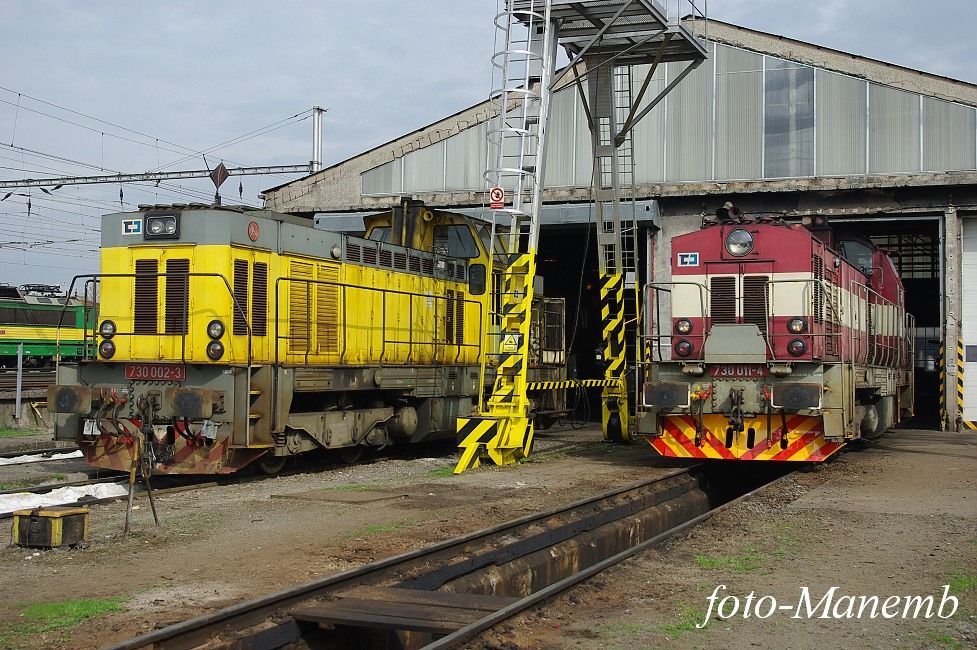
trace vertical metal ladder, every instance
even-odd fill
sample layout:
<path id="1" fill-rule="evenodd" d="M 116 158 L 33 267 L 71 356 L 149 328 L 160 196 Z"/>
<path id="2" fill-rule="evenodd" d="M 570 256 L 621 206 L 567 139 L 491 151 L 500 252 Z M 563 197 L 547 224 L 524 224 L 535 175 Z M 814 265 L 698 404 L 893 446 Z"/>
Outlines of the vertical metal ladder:
<path id="1" fill-rule="evenodd" d="M 633 327 L 638 312 L 637 291 L 637 239 L 638 227 L 636 218 L 632 134 L 630 130 L 623 130 L 633 107 L 631 66 L 605 66 L 602 57 L 584 58 L 592 72 L 588 76 L 588 88 L 592 110 L 592 134 L 594 149 L 594 171 L 593 186 L 597 227 L 600 291 L 603 331 L 603 347 L 601 353 L 605 383 L 602 395 L 602 430 L 606 439 L 617 441 L 630 440 L 631 432 L 626 378 L 627 364 L 626 332 L 629 315 Z M 629 301 L 626 288 L 632 289 Z"/>
<path id="2" fill-rule="evenodd" d="M 499 330 L 495 341 L 488 341 L 486 347 L 499 353 L 483 355 L 482 377 L 487 363 L 494 365 L 495 375 L 490 395 L 480 395 L 478 416 L 458 419 L 458 433 L 463 454 L 455 470 L 456 474 L 478 465 L 485 456 L 499 465 L 512 463 L 530 453 L 534 428 L 528 414 L 527 381 L 529 332 L 541 208 L 546 127 L 551 94 L 550 83 L 555 65 L 555 27 L 550 18 L 551 0 L 501 0 L 496 19 L 496 52 L 493 57 L 492 111 L 498 113 L 488 130 L 488 160 L 485 178 L 488 189 L 501 188 L 506 196 L 501 207 L 493 207 L 492 243 L 500 273 L 498 277 Z"/>

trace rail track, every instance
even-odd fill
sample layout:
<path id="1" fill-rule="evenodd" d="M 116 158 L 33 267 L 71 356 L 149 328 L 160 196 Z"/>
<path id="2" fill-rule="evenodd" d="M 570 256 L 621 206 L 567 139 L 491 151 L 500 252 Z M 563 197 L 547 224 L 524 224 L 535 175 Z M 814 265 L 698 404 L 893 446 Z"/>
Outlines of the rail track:
<path id="1" fill-rule="evenodd" d="M 574 503 L 521 518 L 259 598 L 112 645 L 116 650 L 143 648 L 245 647 L 252 648 L 310 647 L 407 648 L 449 649 L 471 640 L 483 630 L 574 585 L 661 540 L 696 523 L 764 485 L 783 477 L 789 470 L 767 465 L 759 471 L 752 465 L 750 475 L 729 467 L 699 466 L 678 469 L 665 476 L 618 488 Z"/>
<path id="2" fill-rule="evenodd" d="M 22 380 L 22 390 L 46 390 L 50 385 L 55 383 L 55 371 L 52 369 L 31 369 L 23 371 Z M 0 392 L 15 391 L 17 384 L 17 374 L 16 370 L 5 369 L 0 371 Z"/>
<path id="3" fill-rule="evenodd" d="M 0 452 L 0 458 L 14 458 L 29 455 L 33 456 L 40 455 L 51 455 L 68 453 L 77 451 L 81 448 L 77 446 L 66 446 L 64 447 L 49 447 L 33 449 L 21 449 L 14 451 L 10 451 Z"/>
<path id="4" fill-rule="evenodd" d="M 260 474 L 241 474 L 215 478 L 211 476 L 202 477 L 184 476 L 155 476 L 151 479 L 154 495 L 163 495 L 197 489 L 240 484 L 286 476 L 341 470 L 348 466 L 320 465 L 294 467 L 271 476 Z M 109 476 L 96 475 L 84 480 L 24 486 L 0 491 L 0 497 L 8 495 L 25 493 L 36 494 L 44 494 L 56 489 L 66 487 L 83 487 L 111 483 L 126 483 L 129 479 L 124 473 L 110 472 Z M 0 458 L 8 458 L 26 454 L 35 455 L 71 452 L 79 450 L 78 446 L 0 453 Z M 536 457 L 543 457 L 577 448 L 576 443 L 562 441 L 549 446 Z M 124 498 L 117 496 L 96 499 L 87 499 L 82 502 L 66 502 L 60 505 L 71 506 L 107 503 Z M 429 449 L 414 447 L 402 447 L 402 452 L 409 458 L 422 455 Z M 141 480 L 136 484 L 137 494 L 145 493 L 145 489 Z M 0 520 L 12 518 L 12 512 L 0 512 Z M 91 469 L 89 471 L 100 475 L 104 470 Z M 0 466 L 0 478 L 5 467 L 17 467 L 13 466 Z"/>

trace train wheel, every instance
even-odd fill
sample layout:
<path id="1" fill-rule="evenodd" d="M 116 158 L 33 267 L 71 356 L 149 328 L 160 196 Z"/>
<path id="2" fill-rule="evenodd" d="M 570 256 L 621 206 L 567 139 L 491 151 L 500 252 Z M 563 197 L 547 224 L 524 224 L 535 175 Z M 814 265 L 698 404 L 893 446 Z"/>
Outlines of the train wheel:
<path id="1" fill-rule="evenodd" d="M 278 474 L 284 467 L 288 459 L 288 456 L 276 456 L 267 454 L 258 461 L 258 467 L 265 475 L 272 476 Z"/>
<path id="2" fill-rule="evenodd" d="M 348 465 L 354 465 L 360 461 L 366 448 L 362 445 L 353 445 L 355 446 L 344 447 L 337 450 L 336 453 L 342 462 Z"/>

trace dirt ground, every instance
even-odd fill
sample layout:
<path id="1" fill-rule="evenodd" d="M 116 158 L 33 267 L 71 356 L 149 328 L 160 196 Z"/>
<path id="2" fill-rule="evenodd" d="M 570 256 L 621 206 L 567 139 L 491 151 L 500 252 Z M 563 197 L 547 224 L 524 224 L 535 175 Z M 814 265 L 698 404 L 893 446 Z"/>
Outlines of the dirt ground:
<path id="1" fill-rule="evenodd" d="M 683 537 L 626 562 L 536 610 L 501 625 L 471 646 L 475 648 L 737 648 L 742 647 L 965 648 L 977 642 L 977 436 L 900 430 L 860 453 L 846 453 L 833 463 L 796 476 L 702 524 Z M 599 431 L 558 431 L 541 436 L 532 462 L 450 476 L 454 447 L 443 445 L 378 457 L 369 463 L 308 474 L 161 495 L 158 499 L 163 527 L 155 530 L 146 499 L 139 499 L 133 535 L 122 537 L 123 502 L 92 507 L 89 548 L 38 552 L 15 547 L 0 548 L 0 647 L 93 648 L 227 605 L 649 476 L 673 466 L 654 457 L 647 445 L 615 446 L 599 443 Z M 832 585 L 848 595 L 936 594 L 947 583 L 961 600 L 958 614 L 948 621 L 794 620 L 789 618 L 711 620 L 704 630 L 693 627 L 705 617 L 708 595 L 721 583 L 729 594 L 773 594 L 781 602 L 796 602 L 799 589 L 807 585 L 816 598 Z M 29 617 L 31 604 L 80 599 L 116 599 L 119 610 L 69 626 L 41 625 Z"/>
<path id="2" fill-rule="evenodd" d="M 500 626 L 473 648 L 720 648 L 941 648 L 949 650 L 977 647 L 977 435 L 902 430 L 892 432 L 860 451 L 845 453 L 832 463 L 793 476 L 710 519 L 686 534 L 621 564 L 540 609 Z M 946 584 L 959 600 L 958 613 L 948 620 L 863 619 L 793 619 L 794 608 L 762 620 L 738 616 L 720 621 L 715 612 L 702 630 L 708 606 L 707 598 L 721 584 L 728 588 L 718 596 L 737 595 L 743 604 L 749 594 L 774 596 L 779 604 L 797 605 L 802 587 L 808 587 L 813 606 L 834 585 L 837 603 L 841 596 L 941 595 Z"/>

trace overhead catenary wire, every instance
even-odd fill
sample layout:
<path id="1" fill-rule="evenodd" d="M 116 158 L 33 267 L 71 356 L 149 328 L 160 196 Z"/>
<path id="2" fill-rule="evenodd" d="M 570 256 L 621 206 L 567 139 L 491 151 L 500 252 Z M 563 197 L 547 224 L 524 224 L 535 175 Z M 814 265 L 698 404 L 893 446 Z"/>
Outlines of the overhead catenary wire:
<path id="1" fill-rule="evenodd" d="M 309 109 L 229 139 L 202 150 L 186 146 L 53 102 L 0 86 L 0 96 L 4 91 L 17 97 L 0 98 L 0 104 L 13 107 L 14 121 L 9 143 L 0 143 L 0 150 L 11 153 L 0 158 L 13 164 L 1 166 L 12 178 L 49 175 L 78 176 L 78 170 L 102 170 L 111 173 L 123 173 L 108 167 L 106 138 L 137 146 L 153 147 L 156 169 L 162 169 L 201 155 L 206 156 L 293 125 L 310 117 L 314 110 Z M 166 181 L 134 181 L 126 184 L 124 194 L 118 202 L 106 197 L 90 198 L 61 188 L 0 192 L 0 198 L 7 199 L 0 229 L 0 265 L 75 270 L 98 258 L 100 213 L 131 209 L 142 203 L 213 201 L 213 192 Z M 95 163 L 45 149 L 24 140 L 19 119 L 21 109 L 43 120 L 53 120 L 72 128 L 99 134 L 99 161 Z M 83 262 L 78 266 L 60 266 L 54 258 L 68 255 Z M 178 161 L 161 164 L 161 153 L 177 155 Z M 245 166 L 223 157 L 222 162 L 239 166 Z M 240 202 L 247 205 L 240 187 Z M 17 205 L 25 212 L 17 212 Z"/>
<path id="2" fill-rule="evenodd" d="M 165 150 L 185 157 L 157 168 L 163 169 L 192 158 L 210 153 L 301 121 L 310 117 L 314 109 L 309 109 L 246 133 L 204 150 L 198 150 L 90 115 L 61 105 L 0 86 L 0 90 L 17 94 L 17 108 L 31 112 L 74 126 L 100 134 L 104 140 L 105 135 L 113 138 L 144 146 Z M 25 106 L 20 103 L 22 97 L 45 105 L 148 139 L 148 142 L 116 134 L 43 111 Z M 0 103 L 15 106 L 15 103 L 8 100 L 0 99 Z M 160 141 L 171 147 L 160 147 Z M 237 165 L 242 163 L 227 161 Z M 11 145 L 15 142 L 12 136 Z"/>

